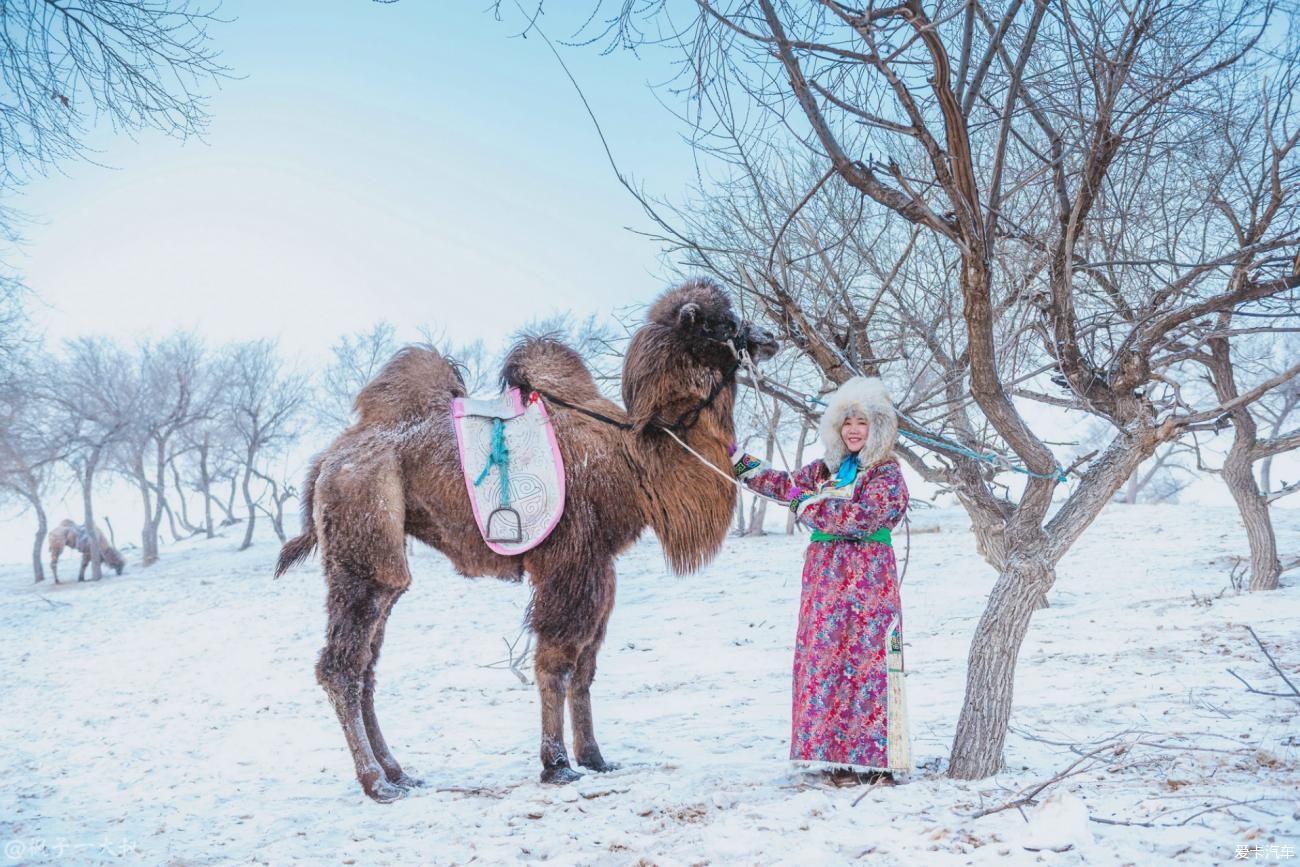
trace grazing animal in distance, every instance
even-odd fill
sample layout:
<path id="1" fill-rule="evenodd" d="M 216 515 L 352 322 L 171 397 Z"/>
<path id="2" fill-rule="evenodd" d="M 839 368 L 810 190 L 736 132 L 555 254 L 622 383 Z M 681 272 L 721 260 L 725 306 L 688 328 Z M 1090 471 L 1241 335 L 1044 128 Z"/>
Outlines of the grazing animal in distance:
<path id="1" fill-rule="evenodd" d="M 92 560 L 91 539 L 84 528 L 70 519 L 65 519 L 47 534 L 47 538 L 50 554 L 50 565 L 55 584 L 60 583 L 57 570 L 58 561 L 65 548 L 70 548 L 81 552 L 82 560 L 78 581 L 84 581 L 86 569 Z M 101 529 L 96 526 L 95 531 L 97 535 L 102 562 L 114 569 L 117 575 L 121 575 L 126 564 L 124 557 L 111 544 Z"/>
<path id="2" fill-rule="evenodd" d="M 563 733 L 566 701 L 572 721 L 576 763 L 594 771 L 611 770 L 595 739 L 590 690 L 615 595 L 614 560 L 648 528 L 654 530 L 675 573 L 692 572 L 710 560 L 722 545 L 731 521 L 736 491 L 730 480 L 728 447 L 734 440 L 735 374 L 744 352 L 757 362 L 773 357 L 779 347 L 770 333 L 738 319 L 721 289 L 706 280 L 693 280 L 666 292 L 654 304 L 626 350 L 622 375 L 622 407 L 603 396 L 579 353 L 553 338 L 531 337 L 518 342 L 505 359 L 501 383 L 543 400 L 555 429 L 567 490 L 564 512 L 546 540 L 522 554 L 507 556 L 491 550 L 480 534 L 466 489 L 452 418 L 452 400 L 467 393 L 454 364 L 432 349 L 408 347 L 398 352 L 355 399 L 356 422 L 311 461 L 304 488 L 303 532 L 282 547 L 277 576 L 318 548 L 327 584 L 327 631 L 315 673 L 335 709 L 364 792 L 377 801 L 389 803 L 421 783 L 405 773 L 384 739 L 374 708 L 375 672 L 389 614 L 412 580 L 403 544 L 410 535 L 445 554 L 459 574 L 531 581 L 532 595 L 527 620 L 537 639 L 534 663 L 541 704 L 541 781 L 564 784 L 582 776 L 571 767 Z"/>

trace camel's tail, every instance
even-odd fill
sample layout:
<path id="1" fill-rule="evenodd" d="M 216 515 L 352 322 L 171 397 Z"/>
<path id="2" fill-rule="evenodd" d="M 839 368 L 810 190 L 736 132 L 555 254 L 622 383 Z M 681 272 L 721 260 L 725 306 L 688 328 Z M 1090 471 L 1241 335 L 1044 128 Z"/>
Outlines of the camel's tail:
<path id="1" fill-rule="evenodd" d="M 314 489 L 320 471 L 321 455 L 311 461 L 305 481 L 302 502 L 302 533 L 284 544 L 281 550 L 274 575 L 277 579 L 290 568 L 309 557 L 317 546 L 317 541 L 313 513 Z"/>

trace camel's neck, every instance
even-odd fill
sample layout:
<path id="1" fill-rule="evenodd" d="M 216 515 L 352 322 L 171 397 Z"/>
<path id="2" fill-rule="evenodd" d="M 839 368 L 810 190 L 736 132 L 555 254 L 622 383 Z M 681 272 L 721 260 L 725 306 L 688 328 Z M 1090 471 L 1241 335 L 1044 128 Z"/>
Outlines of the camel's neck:
<path id="1" fill-rule="evenodd" d="M 695 454 L 660 429 L 652 428 L 632 435 L 633 458 L 642 468 L 646 476 L 646 521 L 658 536 L 673 570 L 678 573 L 694 572 L 713 558 L 722 545 L 731 523 L 736 495 L 735 485 L 704 463 L 730 475 L 727 447 L 733 435 L 729 412 L 724 419 L 712 412 L 702 416 L 690 430 L 679 436 Z"/>

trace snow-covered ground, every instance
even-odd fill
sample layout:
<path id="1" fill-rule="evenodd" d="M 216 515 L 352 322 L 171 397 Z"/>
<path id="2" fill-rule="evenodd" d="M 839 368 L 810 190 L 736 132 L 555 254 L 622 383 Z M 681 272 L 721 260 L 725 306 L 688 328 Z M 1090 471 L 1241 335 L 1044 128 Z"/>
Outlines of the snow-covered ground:
<path id="1" fill-rule="evenodd" d="M 1288 692 L 1245 627 L 1252 626 L 1291 679 L 1300 685 L 1300 588 L 1293 572 L 1275 594 L 1234 593 L 1226 555 L 1245 551 L 1239 522 L 1231 509 L 1138 506 L 1109 508 L 1062 564 L 1050 609 L 1037 613 L 1021 654 L 1005 772 L 987 780 L 957 783 L 943 774 L 963 694 L 966 650 L 994 575 L 975 553 L 965 517 L 955 510 L 915 510 L 904 593 L 909 694 L 917 772 L 897 788 L 834 788 L 786 763 L 790 663 L 802 538 L 730 539 L 713 566 L 690 578 L 669 577 L 651 537 L 620 560 L 619 596 L 594 689 L 598 736 L 606 756 L 623 768 L 561 789 L 538 784 L 539 707 L 535 692 L 502 665 L 528 599 L 526 586 L 456 577 L 437 553 L 420 548 L 413 554 L 414 585 L 393 614 L 380 667 L 379 713 L 393 751 L 429 786 L 390 806 L 375 805 L 360 794 L 336 720 L 312 675 L 323 627 L 323 586 L 315 564 L 272 581 L 273 540 L 237 554 L 238 535 L 165 549 L 162 562 L 93 584 L 32 585 L 28 566 L 0 565 L 0 744 L 0 864 L 449 864 L 453 863 L 672 864 L 875 863 L 1209 864 L 1248 860 L 1300 864 L 1300 701 L 1250 693 L 1228 668 L 1264 692 Z M 1300 510 L 1276 513 L 1283 556 L 1300 551 Z M 1076 764 L 1074 773 L 1044 788 L 1034 805 L 974 816 L 1012 801 Z"/>

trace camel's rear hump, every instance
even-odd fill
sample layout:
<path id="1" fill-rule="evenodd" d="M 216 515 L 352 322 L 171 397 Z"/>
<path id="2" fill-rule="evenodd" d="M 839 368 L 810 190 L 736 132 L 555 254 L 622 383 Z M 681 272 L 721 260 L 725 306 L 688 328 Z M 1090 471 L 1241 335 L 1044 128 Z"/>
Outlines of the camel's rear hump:
<path id="1" fill-rule="evenodd" d="M 449 414 L 452 398 L 467 395 L 464 383 L 457 369 L 444 357 L 432 349 L 409 346 L 400 350 L 357 395 L 354 405 L 358 425 L 367 427 L 401 422 Z"/>

